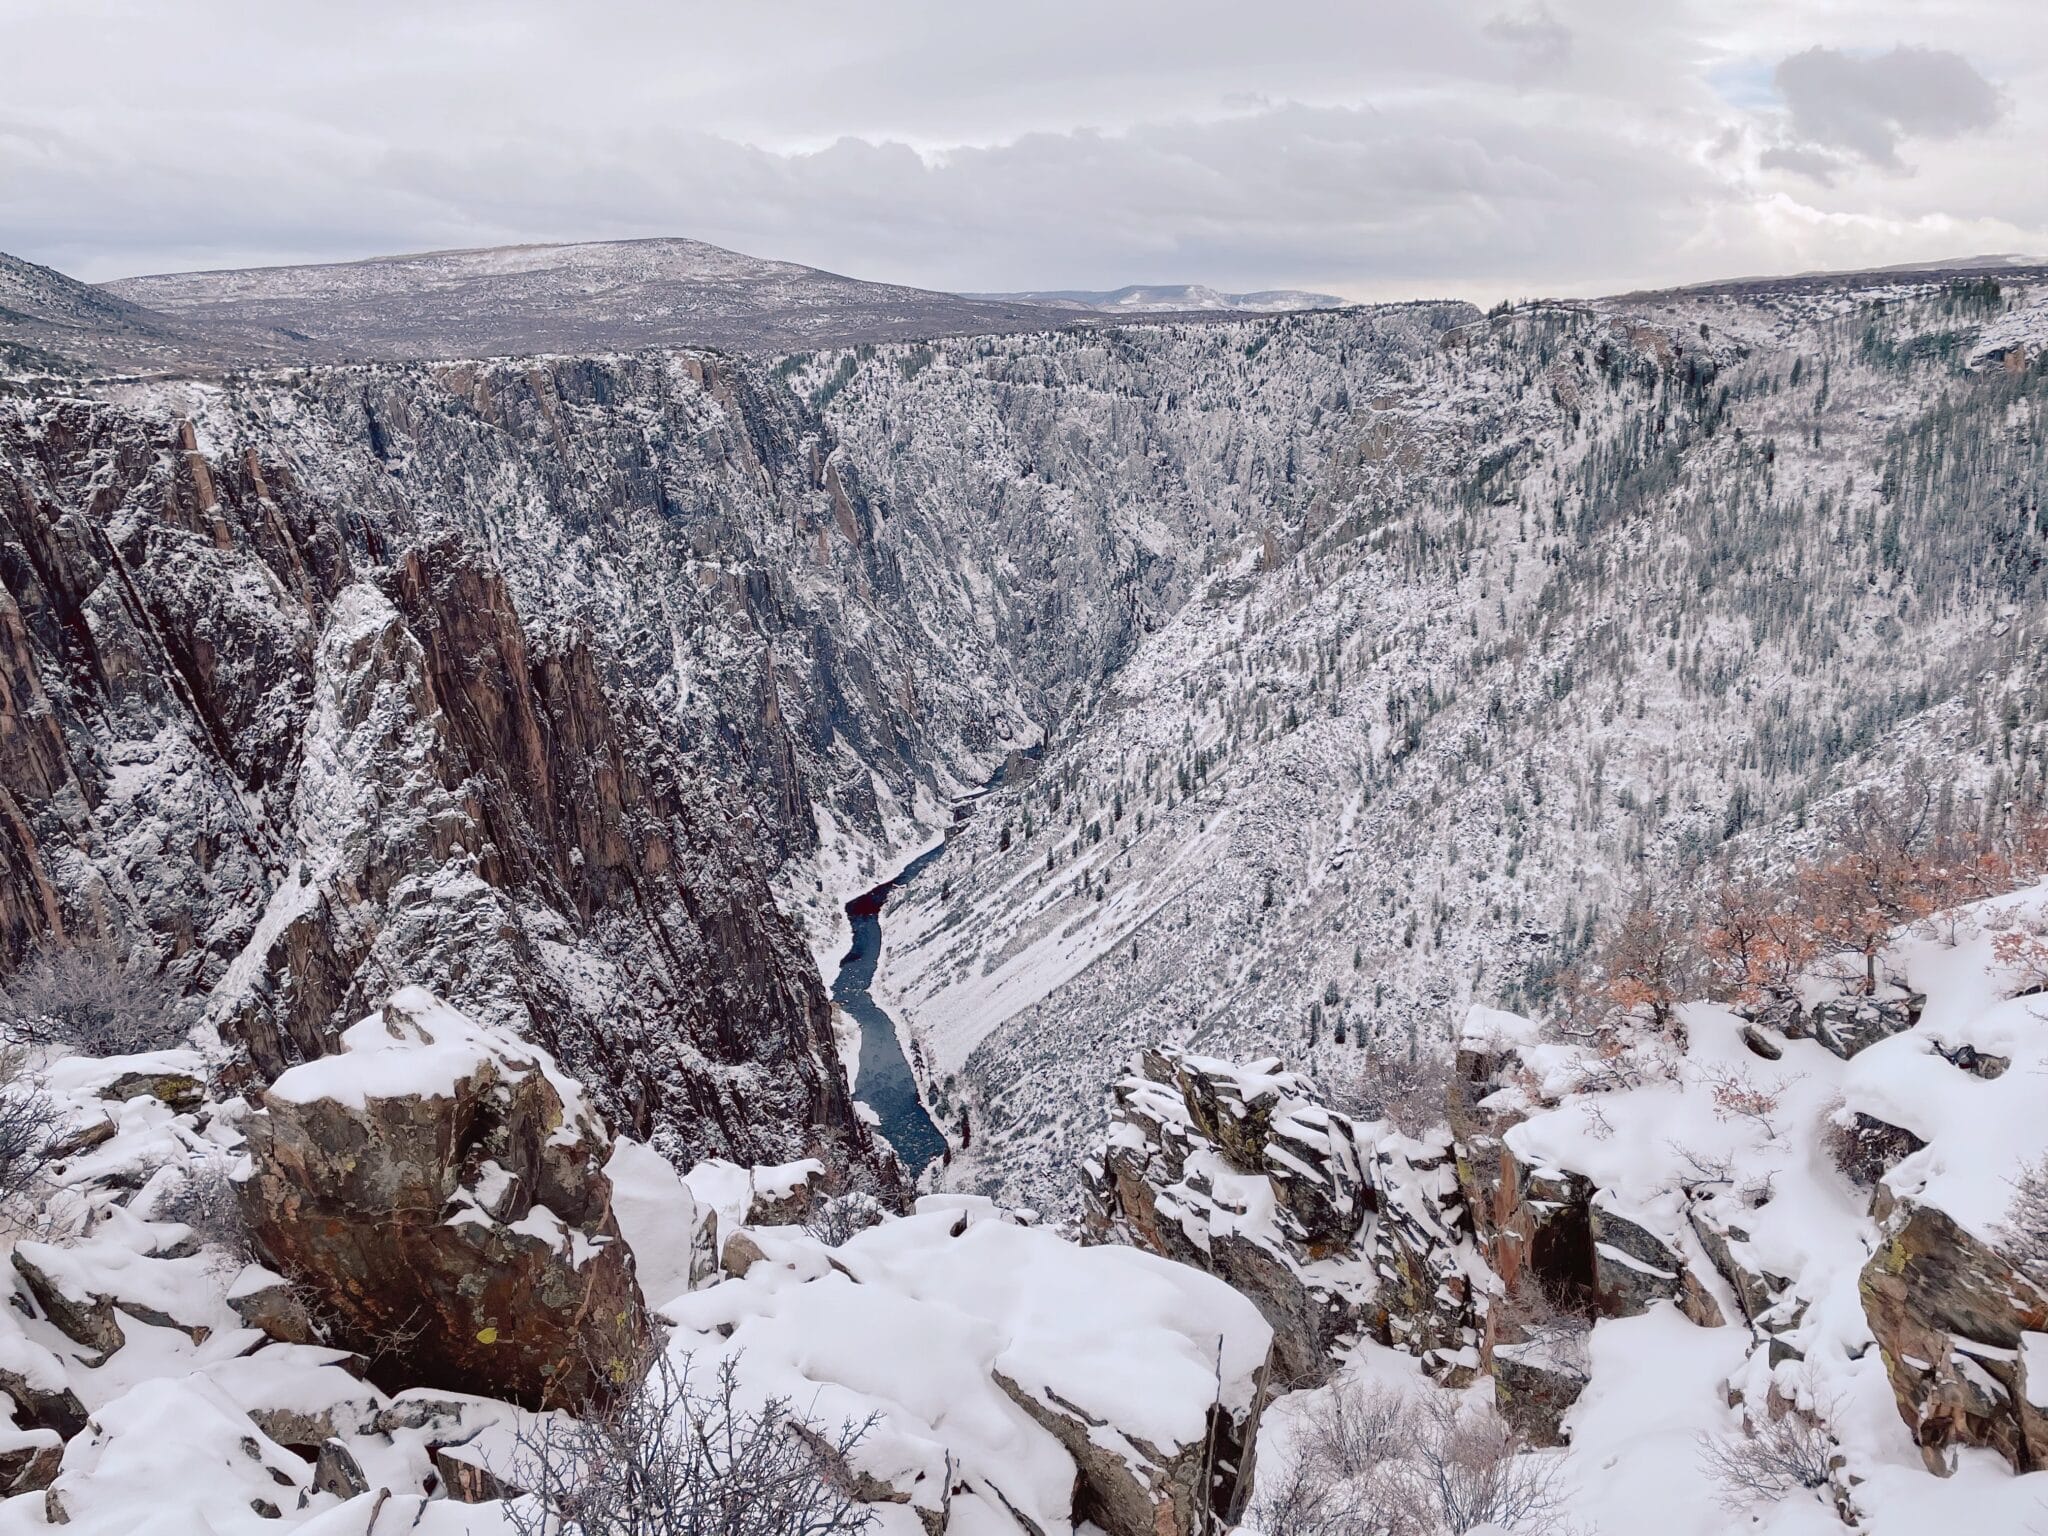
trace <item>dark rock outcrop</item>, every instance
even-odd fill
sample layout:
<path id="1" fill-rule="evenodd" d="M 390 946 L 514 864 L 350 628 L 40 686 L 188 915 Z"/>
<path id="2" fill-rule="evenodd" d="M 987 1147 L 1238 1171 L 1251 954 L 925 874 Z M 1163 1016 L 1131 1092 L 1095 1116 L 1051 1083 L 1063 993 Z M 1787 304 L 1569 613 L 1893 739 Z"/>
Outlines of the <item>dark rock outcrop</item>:
<path id="1" fill-rule="evenodd" d="M 1359 1333 L 1369 1320 L 1361 1295 L 1371 1287 L 1366 1275 L 1317 1261 L 1356 1252 L 1374 1196 L 1353 1122 L 1310 1101 L 1308 1083 L 1268 1061 L 1244 1068 L 1174 1052 L 1150 1051 L 1142 1057 L 1141 1072 L 1116 1083 L 1112 1129 L 1102 1154 L 1084 1166 L 1085 1225 L 1093 1240 L 1122 1240 L 1215 1274 L 1252 1299 L 1275 1332 L 1275 1358 L 1285 1385 L 1311 1385 L 1327 1376 L 1334 1347 Z M 1254 1216 L 1250 1208 L 1254 1194 L 1263 1210 Z"/>
<path id="2" fill-rule="evenodd" d="M 873 1164 L 877 1153 L 831 1063 L 829 1007 L 802 940 L 769 888 L 768 861 L 812 839 L 806 780 L 772 666 L 713 673 L 709 708 L 679 709 L 654 647 L 545 602 L 554 580 L 485 530 L 479 479 L 525 480 L 557 505 L 550 527 L 620 518 L 608 542 L 670 494 L 649 463 L 610 476 L 566 468 L 563 416 L 629 392 L 662 399 L 687 440 L 700 489 L 732 483 L 702 550 L 748 547 L 743 525 L 789 496 L 826 524 L 838 515 L 798 456 L 817 423 L 716 361 L 696 361 L 696 380 L 564 362 L 544 368 L 454 366 L 299 385 L 244 380 L 253 409 L 204 426 L 87 399 L 34 400 L 0 409 L 0 977 L 40 944 L 113 939 L 136 961 L 211 999 L 214 1019 L 263 1080 L 333 1049 L 341 1029 L 401 982 L 425 983 L 473 1013 L 547 1045 L 590 1085 L 607 1117 L 679 1158 L 715 1153 L 768 1162 L 816 1152 Z M 260 435 L 281 395 L 321 409 L 317 438 Z M 401 481 L 388 456 L 432 438 L 434 471 Z M 871 516 L 849 466 L 833 482 L 857 528 Z M 777 594 L 742 581 L 739 606 L 776 624 Z M 684 420 L 734 434 L 714 454 Z"/>
<path id="3" fill-rule="evenodd" d="M 1837 1056 L 1847 1060 L 1881 1040 L 1904 1032 L 1917 1022 L 1926 1002 L 1926 995 L 1916 993 L 1894 998 L 1844 997 L 1816 1005 L 1808 1016 L 1807 1024 L 1812 1037 Z"/>
<path id="4" fill-rule="evenodd" d="M 543 1056 L 474 1024 L 419 989 L 409 989 L 346 1034 L 343 1053 L 287 1072 L 268 1092 L 247 1130 L 253 1170 L 240 1189 L 253 1237 L 268 1263 L 312 1293 L 330 1318 L 329 1340 L 371 1356 L 373 1379 L 478 1393 L 537 1406 L 571 1406 L 602 1397 L 629 1380 L 645 1354 L 647 1325 L 630 1255 L 610 1210 L 609 1137 L 576 1091 Z"/>
<path id="5" fill-rule="evenodd" d="M 2022 1472 L 2045 1467 L 2039 1380 L 2029 1385 L 2023 1361 L 2041 1359 L 2035 1340 L 2048 1326 L 2048 1294 L 1938 1207 L 1901 1199 L 1887 1217 L 1882 1244 L 1862 1271 L 1859 1290 L 1901 1413 L 1930 1470 L 1943 1475 L 1952 1470 L 1956 1446 L 1982 1446 L 1995 1450 Z"/>

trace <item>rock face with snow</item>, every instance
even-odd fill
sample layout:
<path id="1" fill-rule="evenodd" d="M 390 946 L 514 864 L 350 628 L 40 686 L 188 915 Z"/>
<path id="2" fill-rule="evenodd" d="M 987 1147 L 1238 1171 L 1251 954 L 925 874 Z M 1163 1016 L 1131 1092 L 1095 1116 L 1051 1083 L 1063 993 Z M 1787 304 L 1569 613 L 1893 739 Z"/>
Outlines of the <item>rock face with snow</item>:
<path id="1" fill-rule="evenodd" d="M 931 1536 L 979 1531 L 1063 1533 L 1090 1522 L 1115 1536 L 1189 1536 L 1240 1516 L 1253 1490 L 1252 1444 L 1274 1380 L 1273 1333 L 1250 1302 L 1219 1281 L 1125 1246 L 1079 1247 L 1049 1231 L 1021 1225 L 981 1201 L 929 1196 L 914 1215 L 869 1228 L 832 1249 L 794 1227 L 743 1228 L 726 1237 L 725 1264 L 734 1277 L 663 1305 L 677 1329 L 669 1348 L 688 1353 L 695 1372 L 732 1359 L 751 1395 L 790 1397 L 825 1429 L 875 1419 L 848 1469 L 893 1530 L 898 1509 Z"/>
<path id="2" fill-rule="evenodd" d="M 420 989 L 408 989 L 343 1035 L 341 1052 L 284 1072 L 245 1125 L 253 1169 L 240 1188 L 253 1239 L 266 1262 L 313 1294 L 315 1317 L 331 1319 L 328 1341 L 361 1351 L 391 1384 L 441 1387 L 545 1407 L 600 1400 L 634 1377 L 649 1338 L 631 1253 L 620 1235 L 604 1166 L 611 1140 L 579 1092 L 542 1052 L 480 1027 Z"/>
<path id="3" fill-rule="evenodd" d="M 597 616 L 549 618 L 539 560 L 518 580 L 370 454 L 371 474 L 337 473 L 332 449 L 291 449 L 281 398 L 266 399 L 262 439 L 207 453 L 192 422 L 69 399 L 8 408 L 0 425 L 0 711 L 0 964 L 10 968 L 38 944 L 110 935 L 197 994 L 261 1080 L 333 1048 L 341 1030 L 397 985 L 412 980 L 552 1048 L 617 1122 L 680 1157 L 719 1151 L 770 1162 L 827 1148 L 841 1162 L 875 1155 L 832 1060 L 829 1007 L 798 927 L 779 911 L 767 868 L 777 849 L 816 837 L 758 650 L 728 678 L 734 697 L 699 719 L 630 674 Z M 728 387 L 701 366 L 675 374 L 683 414 L 732 439 L 696 450 L 740 458 L 728 471 L 759 509 L 766 468 Z M 516 371 L 470 381 L 468 415 L 503 452 L 519 434 L 483 425 L 591 380 L 568 365 L 558 380 Z M 719 795 L 736 751 L 754 765 L 762 811 Z M 390 449 L 400 427 L 355 396 L 355 428 Z M 514 471 L 447 449 L 450 476 L 518 481 Z M 796 444 L 765 450 L 797 483 Z"/>
<path id="4" fill-rule="evenodd" d="M 2018 1271 L 2011 1261 L 1935 1207 L 1901 1199 L 1886 1222 L 1882 1244 L 1861 1273 L 1862 1297 L 1902 1414 L 1933 1471 L 1946 1472 L 1958 1446 L 1990 1446 L 2021 1471 L 2048 1467 L 2048 1442 L 2041 1433 L 2048 1335 L 2048 1294 Z"/>
<path id="5" fill-rule="evenodd" d="M 1343 1339 L 1356 1336 L 1365 1320 L 1353 1275 L 1333 1259 L 1353 1253 L 1377 1196 L 1365 1170 L 1371 1154 L 1352 1122 L 1311 1102 L 1307 1083 L 1270 1062 L 1242 1067 L 1174 1052 L 1146 1052 L 1141 1073 L 1117 1081 L 1111 1131 L 1102 1152 L 1084 1165 L 1086 1227 L 1095 1240 L 1122 1240 L 1213 1273 L 1253 1299 L 1273 1329 L 1281 1378 L 1289 1386 L 1314 1384 L 1327 1373 L 1330 1353 Z"/>
<path id="6" fill-rule="evenodd" d="M 1127 1242 L 1212 1272 L 1253 1298 L 1275 1331 L 1277 1358 L 1290 1386 L 1312 1385 L 1326 1377 L 1340 1348 L 1368 1334 L 1410 1350 L 1443 1380 L 1469 1381 L 1479 1368 L 1485 1273 L 1474 1248 L 1449 1140 L 1413 1141 L 1380 1122 L 1362 1122 L 1324 1106 L 1309 1081 L 1269 1060 L 1242 1066 L 1174 1051 L 1150 1051 L 1141 1058 L 1141 1073 L 1119 1080 L 1107 1145 L 1083 1167 L 1086 1228 L 1095 1239 Z"/>

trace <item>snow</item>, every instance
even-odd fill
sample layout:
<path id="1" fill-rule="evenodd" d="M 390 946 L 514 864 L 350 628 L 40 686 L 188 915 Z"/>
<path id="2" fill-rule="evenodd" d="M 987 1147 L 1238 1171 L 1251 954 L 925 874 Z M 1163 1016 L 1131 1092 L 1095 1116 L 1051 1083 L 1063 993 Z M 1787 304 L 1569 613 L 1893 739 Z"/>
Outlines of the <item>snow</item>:
<path id="1" fill-rule="evenodd" d="M 574 1126 L 589 1117 L 580 1086 L 560 1071 L 549 1054 L 501 1030 L 480 1024 L 419 986 L 396 990 L 381 1010 L 343 1031 L 338 1052 L 292 1067 L 278 1077 L 267 1092 L 282 1102 L 304 1104 L 327 1100 L 361 1112 L 370 1101 L 408 1097 L 453 1097 L 458 1088 L 488 1067 L 512 1073 L 537 1068 L 546 1075 L 564 1104 L 564 1124 L 553 1134 L 574 1136 Z"/>
<path id="2" fill-rule="evenodd" d="M 618 1136 L 605 1170 L 613 1189 L 612 1209 L 622 1235 L 634 1255 L 636 1275 L 644 1297 L 655 1307 L 689 1288 L 694 1235 L 699 1221 L 697 1202 L 690 1188 L 669 1162 L 644 1144 Z"/>
<path id="3" fill-rule="evenodd" d="M 997 1382 L 998 1375 L 1041 1402 L 1064 1401 L 1101 1423 L 1093 1439 L 1135 1460 L 1134 1438 L 1162 1448 L 1194 1443 L 1205 1431 L 1208 1404 L 1247 1408 L 1271 1332 L 1248 1301 L 1206 1275 L 1127 1248 L 1075 1246 L 1052 1232 L 1014 1224 L 982 1203 L 932 1202 L 913 1215 L 865 1230 L 831 1251 L 789 1229 L 753 1234 L 768 1256 L 739 1279 L 675 1299 L 665 1308 L 680 1330 L 676 1348 L 701 1372 L 734 1358 L 751 1394 L 787 1397 L 825 1426 L 882 1416 L 857 1458 L 863 1470 L 912 1491 L 919 1506 L 932 1508 L 949 1452 L 971 1486 L 984 1483 L 1045 1531 L 1067 1530 L 1074 1473 L 1070 1458 Z"/>

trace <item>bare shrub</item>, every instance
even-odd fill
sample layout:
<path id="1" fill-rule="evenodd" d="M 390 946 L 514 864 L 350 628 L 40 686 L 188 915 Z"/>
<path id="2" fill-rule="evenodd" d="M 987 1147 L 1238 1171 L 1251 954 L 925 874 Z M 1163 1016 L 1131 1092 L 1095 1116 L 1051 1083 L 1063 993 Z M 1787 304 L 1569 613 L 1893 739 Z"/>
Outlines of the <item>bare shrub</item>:
<path id="1" fill-rule="evenodd" d="M 1496 1298 L 1492 1305 L 1498 1341 L 1523 1348 L 1554 1367 L 1585 1374 L 1590 1371 L 1590 1342 L 1593 1320 L 1582 1297 L 1576 1306 L 1571 1296 L 1543 1283 L 1535 1273 L 1524 1270 L 1514 1294 Z"/>
<path id="2" fill-rule="evenodd" d="M 1300 1449 L 1279 1480 L 1263 1482 L 1246 1519 L 1263 1536 L 1383 1536 L 1390 1531 L 1389 1515 L 1376 1483 L 1385 1465 L 1403 1453 L 1409 1410 L 1406 1400 L 1396 1393 L 1345 1380 L 1325 1391 L 1305 1414 L 1296 1434 Z"/>
<path id="3" fill-rule="evenodd" d="M 1999 1226 L 1996 1234 L 2002 1249 L 2013 1264 L 2038 1285 L 2048 1289 L 2048 1156 L 2025 1168 L 2013 1182 L 2014 1195 L 2005 1220 Z"/>
<path id="4" fill-rule="evenodd" d="M 181 1182 L 154 1205 L 153 1220 L 187 1224 L 201 1243 L 218 1251 L 237 1266 L 256 1260 L 255 1249 L 226 1159 L 217 1157 L 187 1169 Z"/>
<path id="5" fill-rule="evenodd" d="M 0 1202 L 10 1201 L 35 1189 L 58 1144 L 64 1116 L 60 1108 L 34 1079 L 20 1072 L 18 1061 L 0 1058 Z"/>
<path id="6" fill-rule="evenodd" d="M 1475 1408 L 1460 1393 L 1430 1392 L 1419 1400 L 1385 1387 L 1345 1381 L 1328 1390 L 1307 1413 L 1296 1438 L 1300 1452 L 1282 1477 L 1256 1500 L 1247 1521 L 1267 1536 L 1456 1536 L 1486 1525 L 1517 1533 L 1556 1530 L 1562 1515 L 1561 1457 L 1551 1454 L 1526 1454 L 1526 1443 L 1491 1408 Z"/>
<path id="7" fill-rule="evenodd" d="M 821 1203 L 805 1226 L 806 1231 L 824 1245 L 837 1248 L 858 1233 L 879 1224 L 886 1216 L 885 1208 L 875 1196 L 861 1191 L 850 1192 L 830 1198 Z"/>
<path id="8" fill-rule="evenodd" d="M 89 1056 L 127 1055 L 167 1048 L 180 1042 L 187 1024 L 180 999 L 166 981 L 122 960 L 109 944 L 47 946 L 0 989 L 0 1035 L 16 1045 L 61 1043 Z"/>
<path id="9" fill-rule="evenodd" d="M 1720 1490 L 1721 1503 L 1731 1512 L 1744 1512 L 1757 1500 L 1776 1502 L 1803 1491 L 1827 1489 L 1838 1447 L 1819 1418 L 1790 1408 L 1775 1418 L 1758 1423 L 1745 1418 L 1740 1432 L 1700 1437 L 1700 1466 Z"/>
<path id="10" fill-rule="evenodd" d="M 1360 1119 L 1389 1121 L 1403 1136 L 1418 1137 L 1448 1122 L 1448 1093 L 1452 1076 L 1449 1062 L 1435 1053 L 1419 1053 L 1413 1058 L 1368 1052 L 1348 1085 L 1340 1091 L 1339 1106 Z"/>
<path id="11" fill-rule="evenodd" d="M 688 1356 L 679 1364 L 659 1354 L 642 1380 L 607 1408 L 574 1421 L 546 1420 L 520 1432 L 510 1465 L 496 1474 L 523 1495 L 505 1504 L 506 1520 L 517 1536 L 851 1536 L 866 1529 L 874 1517 L 861 1500 L 850 1457 L 872 1428 L 873 1420 L 828 1430 L 795 1416 L 787 1399 L 773 1398 L 754 1410 L 743 1406 L 735 1361 L 724 1359 L 708 1392 L 692 1385 Z"/>
<path id="12" fill-rule="evenodd" d="M 1403 1519 L 1393 1528 L 1421 1536 L 1460 1536 L 1482 1525 L 1511 1531 L 1547 1530 L 1557 1525 L 1562 1512 L 1561 1457 L 1549 1454 L 1526 1454 L 1526 1442 L 1491 1408 L 1468 1412 L 1460 1395 L 1432 1393 L 1422 1401 L 1413 1421 L 1409 1456 L 1396 1463 L 1394 1505 Z"/>
<path id="13" fill-rule="evenodd" d="M 1717 1066 L 1702 1070 L 1701 1077 L 1708 1087 L 1715 1117 L 1722 1122 L 1742 1121 L 1756 1127 L 1767 1141 L 1775 1141 L 1780 1134 L 1776 1118 L 1781 1105 L 1783 1087 L 1772 1088 L 1759 1083 L 1747 1067 Z"/>
<path id="14" fill-rule="evenodd" d="M 1996 933 L 1991 941 L 1995 961 L 2007 970 L 2019 996 L 2048 991 L 2048 936 L 2042 931 L 2048 927 L 2038 916 Z"/>

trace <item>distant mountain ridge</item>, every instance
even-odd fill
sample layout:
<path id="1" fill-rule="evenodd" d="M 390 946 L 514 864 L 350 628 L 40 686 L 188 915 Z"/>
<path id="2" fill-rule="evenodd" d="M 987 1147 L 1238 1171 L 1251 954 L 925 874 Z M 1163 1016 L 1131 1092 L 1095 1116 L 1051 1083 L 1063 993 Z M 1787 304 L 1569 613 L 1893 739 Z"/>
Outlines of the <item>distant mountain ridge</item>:
<path id="1" fill-rule="evenodd" d="M 177 376 L 236 368 L 364 361 L 403 362 L 536 355 L 593 355 L 659 348 L 702 348 L 774 357 L 866 344 L 1027 333 L 1173 318 L 1222 321 L 1238 316 L 1335 310 L 1349 305 L 1340 296 L 1289 288 L 1227 293 L 1198 283 L 958 294 L 858 279 L 791 262 L 760 258 L 684 237 L 431 251 L 337 263 L 156 274 L 89 285 L 54 269 L 0 253 L 0 380 L 116 375 Z M 2016 255 L 1977 255 L 1934 264 L 1843 273 L 1726 279 L 1657 293 L 1809 291 L 1841 283 L 1878 287 L 1960 273 L 1996 274 L 2009 281 L 2040 277 L 2048 268 Z"/>
<path id="2" fill-rule="evenodd" d="M 143 276 L 109 283 L 105 291 L 215 334 L 253 336 L 284 331 L 315 356 L 393 360 L 547 352 L 627 351 L 656 346 L 708 346 L 737 351 L 789 351 L 857 342 L 1036 329 L 1048 324 L 1044 309 L 856 279 L 794 263 L 758 258 L 687 238 L 431 251 L 343 263 Z"/>

